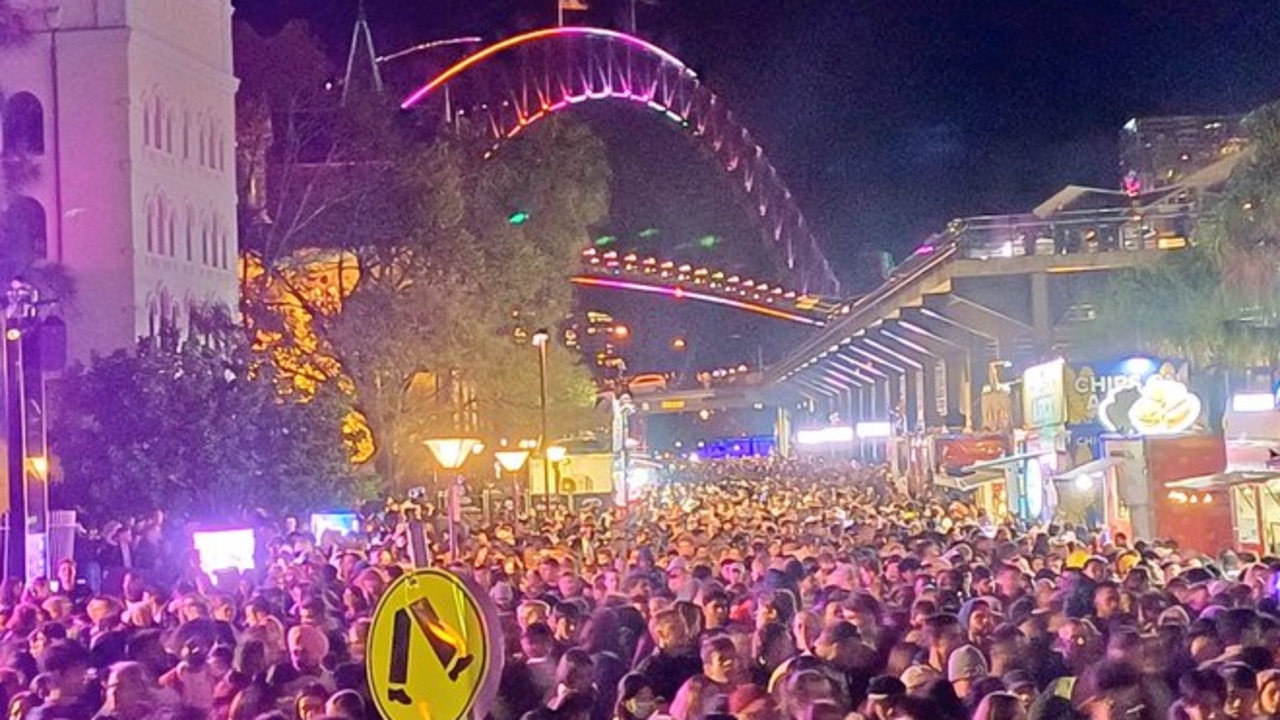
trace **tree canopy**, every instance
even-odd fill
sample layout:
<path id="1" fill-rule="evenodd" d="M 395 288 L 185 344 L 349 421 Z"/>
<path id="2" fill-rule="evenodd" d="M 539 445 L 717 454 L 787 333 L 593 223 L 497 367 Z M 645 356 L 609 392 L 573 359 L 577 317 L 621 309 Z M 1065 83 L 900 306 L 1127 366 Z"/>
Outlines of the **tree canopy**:
<path id="1" fill-rule="evenodd" d="M 159 508 L 185 518 L 206 520 L 234 518 L 259 508 L 288 512 L 349 507 L 369 494 L 370 485 L 355 474 L 342 444 L 341 423 L 345 403 L 334 391 L 323 389 L 304 401 L 279 394 L 271 365 L 256 363 L 240 342 L 218 344 L 189 342 L 179 349 L 170 343 L 144 342 L 135 354 L 121 351 L 74 368 L 52 388 L 50 443 L 61 478 L 51 488 L 57 506 L 77 509 L 96 519 L 131 517 Z"/>
<path id="2" fill-rule="evenodd" d="M 1186 358 L 1201 368 L 1231 370 L 1270 365 L 1280 362 L 1280 102 L 1257 109 L 1244 120 L 1249 142 L 1221 194 L 1200 219 L 1191 249 L 1166 253 L 1141 267 L 1114 273 L 1107 290 L 1095 305 L 1097 320 L 1084 328 L 1078 341 L 1087 350 L 1114 346 L 1115 338 L 1125 338 L 1135 350 Z"/>
<path id="3" fill-rule="evenodd" d="M 424 438 L 467 432 L 490 440 L 538 437 L 538 356 L 528 339 L 534 330 L 547 327 L 554 335 L 573 308 L 571 275 L 596 223 L 607 213 L 609 174 L 603 143 L 579 122 L 548 120 L 489 157 L 479 131 L 462 124 L 438 128 L 424 127 L 398 111 L 386 96 L 353 94 L 344 105 L 335 94 L 316 97 L 312 77 L 300 86 L 245 83 L 252 92 L 240 101 L 259 103 L 258 117 L 270 119 L 258 157 L 267 157 L 262 212 L 243 212 L 248 248 L 245 311 L 258 343 L 302 391 L 333 383 L 347 392 L 372 433 L 378 470 L 388 479 L 406 478 L 426 469 Z M 553 437 L 590 426 L 594 387 L 575 355 L 554 342 L 547 360 Z M 329 103 L 317 128 L 311 102 Z M 304 38 L 293 36 L 298 54 L 306 55 Z"/>

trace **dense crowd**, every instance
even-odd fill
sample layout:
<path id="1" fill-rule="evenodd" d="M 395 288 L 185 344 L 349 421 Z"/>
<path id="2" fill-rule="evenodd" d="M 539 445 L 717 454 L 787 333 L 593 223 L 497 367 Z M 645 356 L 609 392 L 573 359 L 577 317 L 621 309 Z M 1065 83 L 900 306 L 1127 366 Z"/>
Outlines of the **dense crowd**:
<path id="1" fill-rule="evenodd" d="M 458 556 L 448 556 L 448 530 L 430 507 L 391 503 L 366 517 L 364 533 L 333 544 L 313 538 L 292 523 L 261 523 L 257 571 L 207 576 L 161 515 L 103 529 L 76 559 L 59 564 L 54 577 L 1 588 L 0 688 L 10 720 L 175 718 L 252 719 L 375 718 L 363 661 L 371 613 L 386 586 L 409 568 L 409 520 L 423 519 L 439 562 L 487 591 L 500 619 L 507 658 L 489 715 L 496 720 L 1019 720 L 1024 718 L 1153 719 L 1280 718 L 1280 618 L 1276 598 L 1277 561 L 1229 551 L 1207 558 L 1155 540 L 1103 539 L 1086 528 L 997 526 L 980 517 L 961 499 L 904 496 L 883 471 L 830 463 L 746 461 L 704 465 L 694 477 L 652 488 L 626 515 L 596 508 L 457 525 Z"/>

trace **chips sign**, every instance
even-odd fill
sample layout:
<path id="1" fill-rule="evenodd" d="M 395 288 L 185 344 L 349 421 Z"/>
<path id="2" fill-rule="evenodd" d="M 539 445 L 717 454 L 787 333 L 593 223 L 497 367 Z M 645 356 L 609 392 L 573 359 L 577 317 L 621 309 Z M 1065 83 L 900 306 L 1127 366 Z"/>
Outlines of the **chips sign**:
<path id="1" fill-rule="evenodd" d="M 399 578 L 386 591 L 374 612 L 367 642 L 366 665 L 371 693 L 380 715 L 387 720 L 461 720 L 468 717 L 495 687 L 490 681 L 500 672 L 499 638 L 494 636 L 479 599 L 458 577 L 437 569 L 418 569 Z"/>
<path id="2" fill-rule="evenodd" d="M 1179 368 L 1170 362 L 1137 357 L 1110 364 L 1076 366 L 1068 369 L 1066 406 L 1068 424 L 1097 423 L 1110 432 L 1132 435 L 1166 435 L 1189 431 L 1201 417 L 1202 401 L 1188 389 L 1186 365 Z"/>

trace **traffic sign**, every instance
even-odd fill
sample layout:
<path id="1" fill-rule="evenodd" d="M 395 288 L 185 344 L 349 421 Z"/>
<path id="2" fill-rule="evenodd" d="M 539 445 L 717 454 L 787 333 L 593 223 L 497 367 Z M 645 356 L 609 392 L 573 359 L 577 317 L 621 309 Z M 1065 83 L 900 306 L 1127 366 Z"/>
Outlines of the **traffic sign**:
<path id="1" fill-rule="evenodd" d="M 375 608 L 366 648 L 366 668 L 375 704 L 384 720 L 464 720 L 484 691 L 493 666 L 494 635 L 478 598 L 456 575 L 437 569 L 418 569 L 402 576 L 390 586 Z"/>

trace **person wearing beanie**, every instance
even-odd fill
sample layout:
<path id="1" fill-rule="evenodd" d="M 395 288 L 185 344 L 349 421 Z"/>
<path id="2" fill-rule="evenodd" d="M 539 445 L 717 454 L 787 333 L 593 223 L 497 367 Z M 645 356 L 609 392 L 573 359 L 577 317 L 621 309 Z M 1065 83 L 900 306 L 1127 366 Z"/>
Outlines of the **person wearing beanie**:
<path id="1" fill-rule="evenodd" d="M 287 641 L 291 663 L 302 678 L 321 683 L 330 691 L 334 690 L 333 678 L 321 664 L 329 651 L 329 642 L 325 633 L 317 627 L 306 625 L 298 625 L 288 630 Z"/>
<path id="2" fill-rule="evenodd" d="M 962 699 L 968 698 L 975 683 L 988 676 L 989 672 L 987 662 L 981 651 L 975 645 L 965 645 L 954 651 L 947 660 L 947 678 L 951 683 L 957 695 Z"/>

